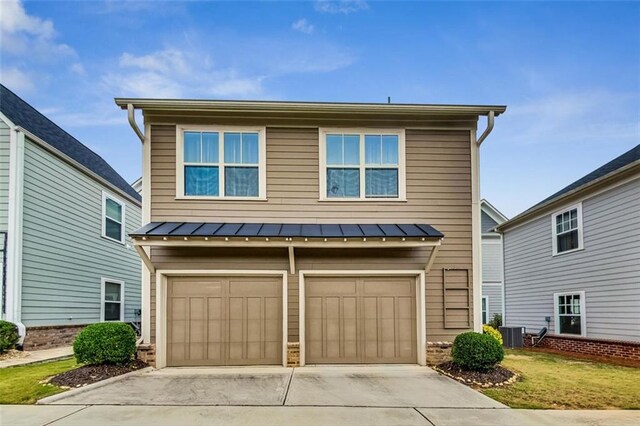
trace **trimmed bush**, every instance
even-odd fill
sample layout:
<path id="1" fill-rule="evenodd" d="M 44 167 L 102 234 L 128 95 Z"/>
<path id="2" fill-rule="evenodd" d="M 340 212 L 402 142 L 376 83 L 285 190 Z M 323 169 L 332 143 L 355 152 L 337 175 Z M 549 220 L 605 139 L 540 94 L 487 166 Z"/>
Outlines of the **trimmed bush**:
<path id="1" fill-rule="evenodd" d="M 499 343 L 501 346 L 503 343 L 503 339 L 501 333 L 490 325 L 483 325 L 483 334 L 486 334 L 491 336 L 496 339 Z"/>
<path id="2" fill-rule="evenodd" d="M 488 322 L 488 325 L 497 330 L 503 325 L 502 322 L 502 315 L 500 314 L 494 314 L 493 318 Z"/>
<path id="3" fill-rule="evenodd" d="M 93 324 L 88 326 L 81 331 L 76 338 L 73 347 L 75 357 L 79 363 L 90 364 L 127 364 L 132 360 L 136 351 L 136 337 L 134 331 L 128 324 L 121 322 L 106 322 Z"/>
<path id="4" fill-rule="evenodd" d="M 19 336 L 18 329 L 17 325 L 11 322 L 0 320 L 0 353 L 4 353 L 6 351 L 15 347 L 19 340 Z"/>
<path id="5" fill-rule="evenodd" d="M 471 332 L 461 334 L 456 337 L 453 344 L 451 353 L 453 362 L 461 368 L 466 370 L 479 371 L 487 371 L 493 369 L 504 357 L 504 351 L 502 347 L 495 338 L 487 334 L 483 334 Z"/>

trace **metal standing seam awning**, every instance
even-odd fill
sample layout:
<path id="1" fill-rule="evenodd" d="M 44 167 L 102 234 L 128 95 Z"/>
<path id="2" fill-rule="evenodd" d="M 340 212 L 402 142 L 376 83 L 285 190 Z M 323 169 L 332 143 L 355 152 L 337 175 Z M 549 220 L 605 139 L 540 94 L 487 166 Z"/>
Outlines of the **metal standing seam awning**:
<path id="1" fill-rule="evenodd" d="M 430 270 L 444 235 L 428 224 L 312 224 L 236 223 L 181 222 L 151 222 L 130 234 L 135 247 L 146 266 L 153 273 L 155 268 L 143 246 L 168 247 L 279 247 L 288 248 L 291 274 L 295 273 L 295 248 L 404 248 L 433 247 L 425 264 L 426 273 Z"/>

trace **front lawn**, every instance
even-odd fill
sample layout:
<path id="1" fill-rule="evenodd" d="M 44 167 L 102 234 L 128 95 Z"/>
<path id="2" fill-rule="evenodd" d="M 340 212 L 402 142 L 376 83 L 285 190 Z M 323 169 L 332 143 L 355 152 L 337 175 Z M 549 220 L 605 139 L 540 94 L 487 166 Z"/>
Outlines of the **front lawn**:
<path id="1" fill-rule="evenodd" d="M 6 368 L 0 369 L 0 404 L 33 404 L 40 399 L 63 391 L 64 389 L 51 384 L 43 384 L 42 381 L 50 377 L 74 368 L 78 365 L 73 357 L 71 359 Z"/>
<path id="2" fill-rule="evenodd" d="M 513 408 L 546 409 L 640 409 L 640 368 L 627 367 L 608 364 L 541 352 L 522 350 L 508 350 L 501 365 L 520 374 L 522 378 L 516 383 L 508 387 L 483 390 L 484 394 Z"/>

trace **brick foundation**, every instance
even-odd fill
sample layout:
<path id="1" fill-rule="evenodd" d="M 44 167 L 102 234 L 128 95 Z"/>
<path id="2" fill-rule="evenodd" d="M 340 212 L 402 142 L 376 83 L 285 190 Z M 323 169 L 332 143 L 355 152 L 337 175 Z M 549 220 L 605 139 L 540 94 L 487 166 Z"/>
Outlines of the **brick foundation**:
<path id="1" fill-rule="evenodd" d="M 86 325 L 71 325 L 69 326 L 54 326 L 28 327 L 26 330 L 26 334 L 23 347 L 25 351 L 48 349 L 72 345 L 77 335 Z"/>
<path id="2" fill-rule="evenodd" d="M 287 358 L 287 367 L 296 367 L 300 366 L 300 346 L 298 341 L 293 343 L 288 343 Z"/>
<path id="3" fill-rule="evenodd" d="M 564 352 L 568 352 L 600 357 L 611 358 L 615 358 L 625 360 L 640 361 L 640 343 L 633 342 L 586 338 L 583 337 L 563 336 L 549 334 L 535 347 L 542 348 L 546 348 Z M 525 335 L 525 347 L 531 347 L 531 334 Z"/>
<path id="4" fill-rule="evenodd" d="M 154 368 L 156 364 L 156 352 L 154 344 L 140 344 L 137 349 L 136 358 L 148 364 Z"/>
<path id="5" fill-rule="evenodd" d="M 451 342 L 427 342 L 426 355 L 426 359 L 427 365 L 436 365 L 441 363 L 446 362 L 451 360 L 451 350 L 453 343 Z"/>

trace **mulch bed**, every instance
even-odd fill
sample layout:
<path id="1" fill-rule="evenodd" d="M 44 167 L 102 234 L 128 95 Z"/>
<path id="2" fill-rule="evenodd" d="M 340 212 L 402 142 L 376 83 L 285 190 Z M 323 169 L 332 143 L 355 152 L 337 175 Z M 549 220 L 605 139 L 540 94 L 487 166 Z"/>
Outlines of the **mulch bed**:
<path id="1" fill-rule="evenodd" d="M 476 386 L 484 388 L 504 386 L 515 382 L 519 378 L 517 374 L 501 366 L 498 366 L 492 370 L 485 372 L 480 372 L 464 370 L 450 361 L 437 365 L 435 368 L 437 371 L 458 381 L 471 386 Z"/>
<path id="2" fill-rule="evenodd" d="M 139 360 L 135 360 L 127 365 L 86 365 L 60 374 L 50 379 L 49 383 L 62 387 L 66 387 L 70 388 L 79 387 L 117 376 L 144 368 L 149 365 Z"/>

